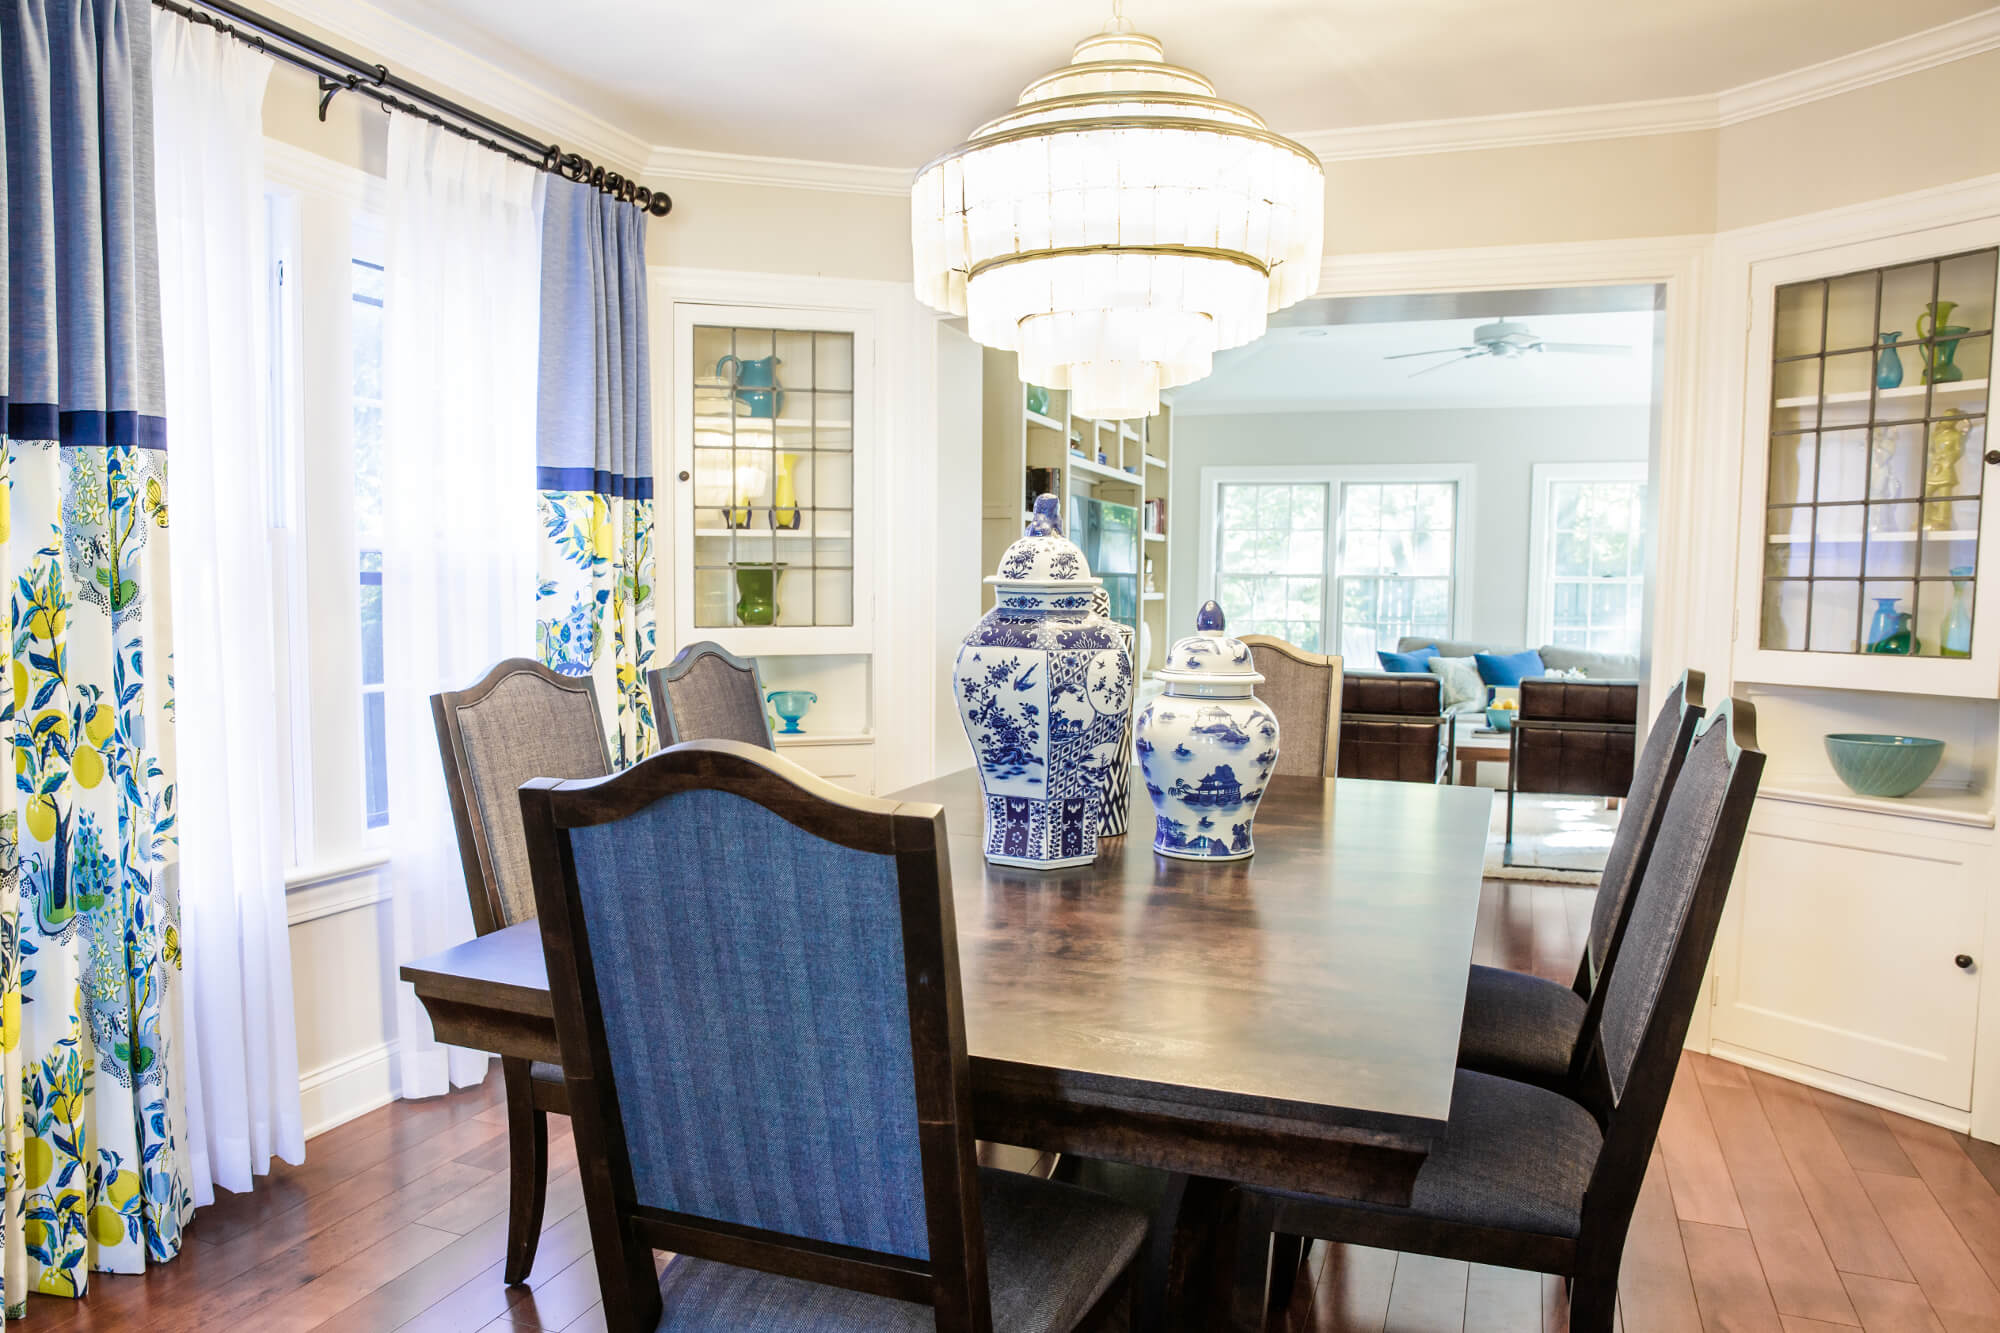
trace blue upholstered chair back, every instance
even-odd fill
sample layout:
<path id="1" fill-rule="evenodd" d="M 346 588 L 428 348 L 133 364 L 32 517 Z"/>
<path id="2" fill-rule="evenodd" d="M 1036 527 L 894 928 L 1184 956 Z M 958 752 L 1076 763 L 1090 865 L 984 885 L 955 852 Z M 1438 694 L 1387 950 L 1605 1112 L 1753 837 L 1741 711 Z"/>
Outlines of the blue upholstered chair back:
<path id="1" fill-rule="evenodd" d="M 612 1079 L 638 1205 L 920 1260 L 929 1256 L 896 858 L 827 842 L 754 801 L 724 790 L 696 789 L 667 795 L 621 819 L 568 831 L 588 958 L 599 995 Z"/>
<path id="2" fill-rule="evenodd" d="M 1594 903 L 1588 945 L 1593 981 L 1606 963 L 1632 889 L 1647 860 L 1664 808 L 1664 799 L 1683 762 L 1694 724 L 1704 714 L 1700 703 L 1688 706 L 1686 696 L 1689 679 L 1685 673 L 1668 694 L 1638 755 L 1631 785 Z"/>

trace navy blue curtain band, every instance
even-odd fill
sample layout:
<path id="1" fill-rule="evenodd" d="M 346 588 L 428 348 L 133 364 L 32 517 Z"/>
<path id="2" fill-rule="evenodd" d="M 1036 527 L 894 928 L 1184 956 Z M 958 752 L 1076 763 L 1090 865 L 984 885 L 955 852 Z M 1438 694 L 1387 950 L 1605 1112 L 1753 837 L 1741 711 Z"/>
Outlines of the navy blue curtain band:
<path id="1" fill-rule="evenodd" d="M 4 402 L 8 437 L 21 440 L 54 440 L 69 446 L 119 446 L 164 450 L 167 444 L 166 419 L 130 411 L 62 411 L 57 404 Z"/>
<path id="2" fill-rule="evenodd" d="M 586 467 L 544 467 L 537 468 L 537 489 L 543 491 L 590 491 L 612 497 L 646 500 L 652 499 L 654 482 L 650 476 L 632 477 Z"/>

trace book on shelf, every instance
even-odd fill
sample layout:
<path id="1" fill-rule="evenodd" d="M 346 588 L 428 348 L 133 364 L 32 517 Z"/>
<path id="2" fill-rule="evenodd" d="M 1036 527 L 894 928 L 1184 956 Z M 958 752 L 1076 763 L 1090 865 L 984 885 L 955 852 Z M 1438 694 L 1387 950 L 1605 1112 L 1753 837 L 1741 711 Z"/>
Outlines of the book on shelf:
<path id="1" fill-rule="evenodd" d="M 1166 498 L 1160 497 L 1144 501 L 1143 522 L 1144 532 L 1150 535 L 1161 536 L 1166 535 Z"/>
<path id="2" fill-rule="evenodd" d="M 1036 498 L 1043 494 L 1062 495 L 1062 469 L 1058 467 L 1046 467 L 1028 466 L 1026 470 L 1026 484 L 1025 511 L 1032 512 Z"/>

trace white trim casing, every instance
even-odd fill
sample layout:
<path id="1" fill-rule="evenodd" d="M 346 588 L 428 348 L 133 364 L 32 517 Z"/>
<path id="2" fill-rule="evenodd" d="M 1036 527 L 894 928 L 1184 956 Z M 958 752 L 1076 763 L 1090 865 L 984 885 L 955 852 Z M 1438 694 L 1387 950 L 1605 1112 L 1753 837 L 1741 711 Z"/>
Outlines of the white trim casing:
<path id="1" fill-rule="evenodd" d="M 1523 642 L 1528 645 L 1553 644 L 1553 608 L 1549 596 L 1553 542 L 1551 490 L 1554 484 L 1567 481 L 1620 481 L 1646 483 L 1649 464 L 1638 461 L 1592 461 L 1532 463 L 1531 482 L 1527 608 Z M 1649 546 L 1653 535 L 1646 531 L 1642 537 Z M 1641 577 L 1643 584 L 1646 567 L 1642 560 Z"/>
<path id="2" fill-rule="evenodd" d="M 1476 464 L 1464 463 L 1292 465 L 1205 467 L 1200 470 L 1200 516 L 1197 578 L 1198 600 L 1202 603 L 1215 597 L 1215 541 L 1217 532 L 1219 487 L 1231 483 L 1316 483 L 1328 485 L 1328 507 L 1323 554 L 1325 595 L 1321 651 L 1339 656 L 1338 561 L 1343 484 L 1358 482 L 1455 482 L 1456 486 L 1450 637 L 1460 638 L 1473 597 L 1476 563 L 1473 558 Z"/>

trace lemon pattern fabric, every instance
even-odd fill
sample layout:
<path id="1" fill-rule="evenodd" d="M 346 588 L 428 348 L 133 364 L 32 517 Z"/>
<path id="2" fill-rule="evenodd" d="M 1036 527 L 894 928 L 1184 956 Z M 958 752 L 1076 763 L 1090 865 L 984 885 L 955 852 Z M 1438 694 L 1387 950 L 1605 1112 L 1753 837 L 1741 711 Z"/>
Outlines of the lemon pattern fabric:
<path id="1" fill-rule="evenodd" d="M 174 1010 L 167 997 L 179 971 L 177 906 L 167 896 L 175 850 L 174 786 L 169 771 L 171 707 L 165 596 L 168 512 L 164 450 L 7 439 L 0 522 L 11 589 L 1 723 L 12 742 L 16 779 L 0 814 L 0 942 L 0 1089 L 0 1143 L 4 1143 L 5 1191 L 0 1207 L 0 1275 L 8 1314 L 20 1312 L 28 1292 L 83 1296 L 92 1270 L 135 1272 L 176 1255 L 192 1201 L 176 1133 L 182 1110 L 171 1078 Z"/>
<path id="2" fill-rule="evenodd" d="M 541 315 L 537 409 L 537 466 L 541 527 L 536 614 L 539 657 L 554 670 L 593 679 L 614 762 L 621 768 L 651 753 L 658 741 L 646 679 L 656 651 L 654 513 L 645 258 L 645 213 L 584 184 L 551 177 L 543 213 Z"/>

